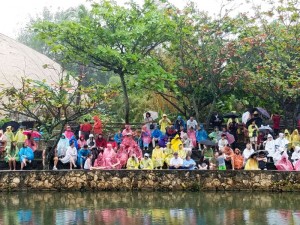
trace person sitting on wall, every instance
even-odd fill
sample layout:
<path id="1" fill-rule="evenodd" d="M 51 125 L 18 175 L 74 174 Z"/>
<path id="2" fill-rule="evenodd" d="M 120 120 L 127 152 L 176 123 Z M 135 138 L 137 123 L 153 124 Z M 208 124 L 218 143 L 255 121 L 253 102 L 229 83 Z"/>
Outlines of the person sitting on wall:
<path id="1" fill-rule="evenodd" d="M 67 150 L 66 153 L 65 157 L 64 157 L 60 159 L 59 160 L 63 163 L 65 164 L 68 163 L 70 164 L 70 170 L 72 170 L 72 165 L 73 165 L 75 169 L 77 167 L 75 163 L 77 159 L 77 150 L 73 141 L 72 143 L 71 141 L 70 145 Z"/>
<path id="2" fill-rule="evenodd" d="M 29 147 L 28 148 L 27 142 L 24 142 L 23 146 L 20 150 L 19 152 L 19 156 L 21 164 L 21 170 L 23 170 L 23 168 L 27 166 L 27 163 L 31 163 L 31 162 L 34 158 L 34 154 L 33 150 Z"/>
<path id="3" fill-rule="evenodd" d="M 132 156 L 128 158 L 126 166 L 127 169 L 138 169 L 139 165 L 139 161 L 135 154 L 134 153 L 131 155 Z"/>
<path id="4" fill-rule="evenodd" d="M 5 160 L 9 165 L 10 170 L 12 170 L 12 166 L 14 171 L 15 169 L 16 171 L 16 162 L 19 161 L 19 150 L 17 146 L 17 142 L 13 141 L 10 146 L 6 146 L 6 153 Z"/>
<path id="5" fill-rule="evenodd" d="M 169 169 L 183 169 L 183 159 L 178 156 L 178 152 L 174 152 L 173 156 L 174 154 L 174 156 L 170 161 Z"/>
<path id="6" fill-rule="evenodd" d="M 144 158 L 142 158 L 140 164 L 140 168 L 144 170 L 152 170 L 153 168 L 153 163 L 148 153 L 145 153 L 144 156 Z"/>

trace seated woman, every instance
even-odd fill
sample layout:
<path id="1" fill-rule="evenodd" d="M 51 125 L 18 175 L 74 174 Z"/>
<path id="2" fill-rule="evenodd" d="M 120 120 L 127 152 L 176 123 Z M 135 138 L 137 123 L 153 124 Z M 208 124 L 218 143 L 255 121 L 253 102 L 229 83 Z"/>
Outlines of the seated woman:
<path id="1" fill-rule="evenodd" d="M 24 142 L 23 147 L 21 148 L 19 152 L 19 156 L 21 164 L 21 170 L 23 170 L 23 169 L 27 164 L 27 162 L 31 163 L 31 162 L 34 158 L 34 154 L 33 150 L 29 147 L 28 148 L 27 142 Z"/>
<path id="2" fill-rule="evenodd" d="M 187 155 L 183 162 L 183 169 L 194 170 L 196 165 L 196 162 L 192 159 L 190 155 Z"/>
<path id="3" fill-rule="evenodd" d="M 69 146 L 69 140 L 66 138 L 64 134 L 62 134 L 60 139 L 57 145 L 57 155 L 59 158 L 63 158 L 66 154 L 66 152 Z"/>
<path id="4" fill-rule="evenodd" d="M 27 139 L 25 141 L 26 145 L 34 151 L 36 151 L 38 147 L 38 146 L 33 137 L 31 134 L 27 134 Z"/>
<path id="5" fill-rule="evenodd" d="M 68 163 L 70 164 L 70 170 L 72 170 L 72 165 L 73 165 L 75 169 L 77 167 L 75 163 L 77 160 L 77 150 L 73 141 L 69 143 L 71 144 L 70 145 L 67 150 L 66 153 L 65 157 L 64 157 L 60 159 L 59 160 L 63 163 L 65 164 Z"/>
<path id="6" fill-rule="evenodd" d="M 131 157 L 128 158 L 126 166 L 127 169 L 138 169 L 139 165 L 139 161 L 135 154 L 132 154 Z"/>
<path id="7" fill-rule="evenodd" d="M 79 165 L 81 169 L 83 169 L 85 162 L 89 154 L 91 154 L 91 152 L 88 148 L 88 145 L 84 145 L 83 148 L 78 151 L 77 161 L 77 165 Z"/>
<path id="8" fill-rule="evenodd" d="M 13 141 L 10 146 L 6 146 L 6 152 L 5 161 L 8 162 L 10 170 L 12 170 L 12 166 L 14 171 L 15 169 L 16 171 L 16 162 L 19 161 L 19 150 L 17 146 L 17 142 Z"/>
<path id="9" fill-rule="evenodd" d="M 184 148 L 187 153 L 191 152 L 193 147 L 194 147 L 191 139 L 189 138 L 187 133 L 184 133 L 182 136 L 182 140 Z"/>
<path id="10" fill-rule="evenodd" d="M 164 162 L 164 160 L 165 156 L 163 151 L 157 144 L 153 150 L 152 155 L 153 167 L 156 169 L 162 169 Z"/>
<path id="11" fill-rule="evenodd" d="M 259 170 L 257 158 L 257 153 L 254 153 L 247 159 L 244 170 Z"/>

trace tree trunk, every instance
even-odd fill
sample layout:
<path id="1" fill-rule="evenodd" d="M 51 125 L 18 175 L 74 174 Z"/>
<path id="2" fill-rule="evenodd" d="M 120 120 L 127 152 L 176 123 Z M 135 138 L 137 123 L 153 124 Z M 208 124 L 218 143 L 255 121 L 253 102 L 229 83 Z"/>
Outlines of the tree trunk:
<path id="1" fill-rule="evenodd" d="M 78 90 L 79 90 L 77 95 L 76 98 L 76 104 L 79 105 L 81 100 L 81 96 L 80 89 L 81 91 L 82 82 L 84 75 L 84 71 L 85 67 L 82 65 L 79 66 L 78 86 Z"/>
<path id="2" fill-rule="evenodd" d="M 129 100 L 127 89 L 127 88 L 124 75 L 123 73 L 119 73 L 119 74 L 121 81 L 122 88 L 123 92 L 124 99 L 125 109 L 125 123 L 128 124 L 129 122 L 129 113 L 130 109 Z"/>
<path id="3" fill-rule="evenodd" d="M 216 98 L 214 95 L 213 103 L 212 101 L 211 106 L 208 114 L 206 118 L 206 129 L 210 128 L 209 127 L 210 118 L 214 110 L 216 102 Z"/>
<path id="4" fill-rule="evenodd" d="M 195 96 L 193 94 L 192 99 L 192 100 L 194 111 L 196 115 L 196 121 L 200 122 L 200 117 L 199 108 L 196 102 Z"/>

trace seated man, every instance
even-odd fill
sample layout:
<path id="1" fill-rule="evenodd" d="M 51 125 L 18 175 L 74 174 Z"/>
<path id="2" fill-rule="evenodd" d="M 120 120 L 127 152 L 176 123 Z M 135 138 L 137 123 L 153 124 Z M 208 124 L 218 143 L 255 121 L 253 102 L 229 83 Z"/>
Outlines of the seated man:
<path id="1" fill-rule="evenodd" d="M 27 164 L 27 162 L 31 163 L 31 162 L 34 158 L 34 154 L 32 149 L 29 147 L 28 146 L 26 142 L 24 142 L 23 146 L 20 150 L 19 152 L 19 156 L 21 164 L 21 170 L 23 170 L 23 169 Z"/>
<path id="2" fill-rule="evenodd" d="M 182 159 L 178 156 L 178 152 L 174 152 L 173 156 L 174 154 L 174 156 L 170 161 L 169 169 L 183 169 L 183 159 Z"/>

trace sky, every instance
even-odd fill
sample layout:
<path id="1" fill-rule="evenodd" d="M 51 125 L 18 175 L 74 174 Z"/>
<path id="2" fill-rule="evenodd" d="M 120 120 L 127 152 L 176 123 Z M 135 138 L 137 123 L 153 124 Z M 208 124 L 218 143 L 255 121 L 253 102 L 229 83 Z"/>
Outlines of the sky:
<path id="1" fill-rule="evenodd" d="M 16 38 L 19 30 L 26 25 L 26 22 L 29 21 L 29 17 L 31 16 L 33 17 L 38 14 L 41 13 L 44 7 L 51 7 L 54 12 L 58 8 L 65 9 L 78 6 L 80 4 L 85 4 L 87 0 L 1 0 L 0 15 L 0 33 L 8 36 L 12 38 Z M 212 12 L 212 13 L 219 8 L 221 0 L 199 0 L 197 1 L 199 8 Z M 186 4 L 187 0 L 169 0 L 178 7 L 182 8 Z M 118 3 L 123 4 L 127 0 L 117 0 Z M 138 2 L 142 2 L 142 0 L 135 0 Z"/>

